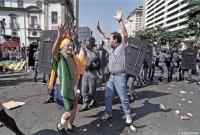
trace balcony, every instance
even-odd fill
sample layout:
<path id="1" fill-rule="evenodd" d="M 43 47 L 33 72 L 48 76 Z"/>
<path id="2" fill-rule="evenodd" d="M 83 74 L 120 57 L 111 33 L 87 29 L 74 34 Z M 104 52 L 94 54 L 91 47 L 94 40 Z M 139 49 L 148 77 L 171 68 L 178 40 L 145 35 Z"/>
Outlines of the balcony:
<path id="1" fill-rule="evenodd" d="M 19 30 L 19 24 L 17 23 L 10 23 L 10 29 L 15 30 Z"/>
<path id="2" fill-rule="evenodd" d="M 41 29 L 41 26 L 38 24 L 29 24 L 29 29 Z"/>

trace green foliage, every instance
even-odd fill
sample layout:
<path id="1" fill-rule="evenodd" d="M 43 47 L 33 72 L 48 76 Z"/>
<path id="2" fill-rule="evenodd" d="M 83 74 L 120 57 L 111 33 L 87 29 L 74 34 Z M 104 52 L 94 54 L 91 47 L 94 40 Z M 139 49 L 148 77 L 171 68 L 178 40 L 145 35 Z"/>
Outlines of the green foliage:
<path id="1" fill-rule="evenodd" d="M 187 15 L 188 15 L 188 25 L 187 30 L 189 34 L 195 38 L 196 43 L 198 43 L 200 39 L 200 0 L 187 0 L 188 2 L 188 6 L 190 9 Z"/>
<path id="2" fill-rule="evenodd" d="M 143 39 L 147 39 L 148 41 L 153 42 L 155 47 L 160 47 L 164 45 L 166 45 L 166 43 L 168 43 L 173 47 L 179 47 L 180 44 L 183 39 L 187 37 L 187 31 L 185 29 L 173 32 L 168 31 L 164 28 L 158 27 L 150 29 L 148 29 L 144 30 L 146 31 L 141 31 L 136 34 L 136 36 Z"/>

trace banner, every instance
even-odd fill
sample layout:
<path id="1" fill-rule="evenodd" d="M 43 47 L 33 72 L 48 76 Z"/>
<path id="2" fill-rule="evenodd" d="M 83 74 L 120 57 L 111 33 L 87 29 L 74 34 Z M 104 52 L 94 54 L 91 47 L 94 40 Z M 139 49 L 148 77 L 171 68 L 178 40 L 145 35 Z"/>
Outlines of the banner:
<path id="1" fill-rule="evenodd" d="M 1 67 L 6 68 L 10 70 L 16 71 L 20 71 L 22 69 L 26 62 L 26 60 L 22 61 L 24 60 L 19 61 L 7 60 L 6 61 L 2 61 L 0 62 L 0 66 L 3 66 Z"/>

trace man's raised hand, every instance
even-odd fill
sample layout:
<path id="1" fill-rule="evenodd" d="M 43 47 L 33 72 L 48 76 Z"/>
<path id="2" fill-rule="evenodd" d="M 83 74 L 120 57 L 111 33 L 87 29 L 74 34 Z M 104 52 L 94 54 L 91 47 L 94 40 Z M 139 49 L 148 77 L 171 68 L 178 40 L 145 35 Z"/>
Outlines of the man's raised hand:
<path id="1" fill-rule="evenodd" d="M 117 10 L 116 12 L 116 16 L 112 16 L 118 21 L 122 20 L 123 10 Z"/>
<path id="2" fill-rule="evenodd" d="M 66 36 L 67 31 L 68 33 L 67 27 L 65 23 L 61 23 L 58 27 L 58 36 L 59 38 L 64 39 Z"/>
<path id="3" fill-rule="evenodd" d="M 98 20 L 97 29 L 100 33 L 103 33 L 100 27 L 100 24 Z"/>

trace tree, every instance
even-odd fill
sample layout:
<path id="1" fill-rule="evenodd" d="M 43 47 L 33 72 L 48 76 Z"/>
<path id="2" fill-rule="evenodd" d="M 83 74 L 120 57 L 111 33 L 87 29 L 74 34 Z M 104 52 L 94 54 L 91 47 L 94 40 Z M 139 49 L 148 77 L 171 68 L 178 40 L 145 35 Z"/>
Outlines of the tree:
<path id="1" fill-rule="evenodd" d="M 159 39 L 160 44 L 163 45 L 165 45 L 167 42 L 171 45 L 169 46 L 176 47 L 180 47 L 180 44 L 183 40 L 184 39 L 188 37 L 187 32 L 185 29 L 180 29 L 182 30 L 174 31 L 164 31 L 164 32 L 160 34 Z"/>
<path id="2" fill-rule="evenodd" d="M 200 43 L 200 0 L 187 0 L 188 4 L 188 8 L 191 10 L 189 10 L 187 16 L 188 14 L 188 25 L 187 30 L 191 37 L 192 35 L 195 39 L 195 43 L 197 44 Z"/>

